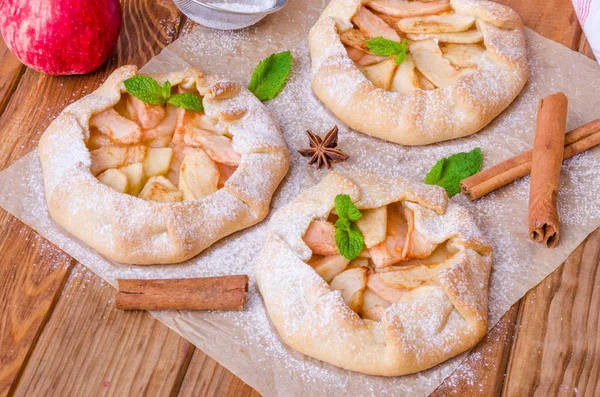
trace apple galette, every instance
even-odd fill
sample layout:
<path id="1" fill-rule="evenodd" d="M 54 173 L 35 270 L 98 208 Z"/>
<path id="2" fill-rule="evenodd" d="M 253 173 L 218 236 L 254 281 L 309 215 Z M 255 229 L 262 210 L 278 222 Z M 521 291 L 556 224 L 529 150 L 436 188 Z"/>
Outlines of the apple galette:
<path id="1" fill-rule="evenodd" d="M 404 145 L 424 145 L 469 135 L 479 131 L 508 106 L 522 89 L 529 76 L 523 28 L 519 16 L 511 8 L 489 1 L 463 0 L 332 0 L 310 32 L 309 41 L 312 60 L 312 86 L 315 93 L 335 115 L 351 127 L 369 135 Z"/>
<path id="2" fill-rule="evenodd" d="M 44 177 L 47 204 L 52 218 L 71 233 L 107 257 L 119 262 L 137 264 L 160 264 L 181 262 L 197 254 L 225 236 L 259 222 L 267 215 L 272 195 L 288 170 L 289 156 L 277 124 L 257 98 L 239 84 L 203 74 L 194 68 L 163 75 L 139 76 L 135 66 L 125 66 L 116 70 L 99 89 L 69 106 L 55 119 L 41 138 L 39 151 Z M 129 83 L 135 95 L 129 93 Z"/>
<path id="3" fill-rule="evenodd" d="M 347 176 L 332 171 L 319 184 L 303 193 L 273 215 L 261 254 L 255 268 L 256 280 L 273 324 L 287 344 L 300 352 L 340 367 L 373 375 L 396 376 L 424 370 L 471 348 L 483 337 L 487 329 L 488 283 L 492 262 L 492 252 L 468 213 L 456 203 L 448 203 L 446 192 L 437 186 L 415 184 L 399 178 L 389 178 L 366 172 L 355 172 Z"/>

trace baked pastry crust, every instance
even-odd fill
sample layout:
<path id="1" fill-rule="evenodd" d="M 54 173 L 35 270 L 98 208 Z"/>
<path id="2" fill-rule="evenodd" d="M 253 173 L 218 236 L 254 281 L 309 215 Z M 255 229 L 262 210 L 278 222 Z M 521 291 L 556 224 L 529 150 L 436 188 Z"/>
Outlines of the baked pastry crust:
<path id="1" fill-rule="evenodd" d="M 332 171 L 317 185 L 303 193 L 273 215 L 261 254 L 255 266 L 256 280 L 273 324 L 288 345 L 305 354 L 346 369 L 374 375 L 395 376 L 413 373 L 429 368 L 473 347 L 484 335 L 487 329 L 488 297 L 488 283 L 492 262 L 492 251 L 481 235 L 469 214 L 456 203 L 448 203 L 445 191 L 438 187 L 411 183 L 400 178 L 387 178 L 368 172 L 355 172 L 347 176 Z M 415 215 L 415 229 L 429 241 L 438 244 L 444 243 L 452 255 L 440 265 L 431 283 L 413 289 L 387 308 L 380 321 L 362 318 L 346 304 L 340 291 L 334 290 L 307 262 L 313 253 L 302 238 L 313 219 L 327 219 L 334 206 L 334 199 L 339 194 L 348 194 L 360 210 L 375 208 L 397 202 L 407 203 Z"/>
<path id="2" fill-rule="evenodd" d="M 99 182 L 90 171 L 92 160 L 86 144 L 90 136 L 89 124 L 91 116 L 116 106 L 125 90 L 123 82 L 138 73 L 136 66 L 123 66 L 113 72 L 97 90 L 68 106 L 51 124 L 41 138 L 38 149 L 43 171 L 46 199 L 51 217 L 69 232 L 108 258 L 123 263 L 144 265 L 177 263 L 193 257 L 223 237 L 258 223 L 267 215 L 272 195 L 289 169 L 289 155 L 277 124 L 259 100 L 243 87 L 215 76 L 205 76 L 196 68 L 189 68 L 178 72 L 151 76 L 161 84 L 168 79 L 174 86 L 180 83 L 196 87 L 203 99 L 205 115 L 216 121 L 219 128 L 227 128 L 232 137 L 233 147 L 241 156 L 238 168 L 221 189 L 200 200 L 165 203 L 145 200 L 119 192 Z M 236 85 L 235 95 L 224 89 L 231 85 Z"/>
<path id="3" fill-rule="evenodd" d="M 351 29 L 353 16 L 370 0 L 332 0 L 310 31 L 309 43 L 312 60 L 312 87 L 316 95 L 335 115 L 352 128 L 372 136 L 404 145 L 424 145 L 470 135 L 479 131 L 509 106 L 525 85 L 529 74 L 522 23 L 517 13 L 508 7 L 490 1 L 464 0 L 450 0 L 451 6 L 456 13 L 475 17 L 478 30 L 482 33 L 486 49 L 476 70 L 466 74 L 450 85 L 432 90 L 418 90 L 408 96 L 376 87 L 350 58 L 340 38 L 340 33 Z"/>

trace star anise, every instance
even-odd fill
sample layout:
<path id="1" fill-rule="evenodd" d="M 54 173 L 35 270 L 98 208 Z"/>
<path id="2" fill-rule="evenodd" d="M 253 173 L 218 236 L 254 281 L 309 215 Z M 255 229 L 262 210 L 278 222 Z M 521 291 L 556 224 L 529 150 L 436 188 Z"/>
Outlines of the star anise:
<path id="1" fill-rule="evenodd" d="M 305 157 L 310 157 L 309 164 L 316 164 L 318 170 L 324 165 L 328 168 L 331 168 L 331 163 L 339 162 L 347 160 L 349 156 L 336 148 L 338 143 L 338 127 L 334 126 L 322 139 L 311 131 L 307 129 L 310 147 L 308 148 L 299 150 L 300 154 Z"/>

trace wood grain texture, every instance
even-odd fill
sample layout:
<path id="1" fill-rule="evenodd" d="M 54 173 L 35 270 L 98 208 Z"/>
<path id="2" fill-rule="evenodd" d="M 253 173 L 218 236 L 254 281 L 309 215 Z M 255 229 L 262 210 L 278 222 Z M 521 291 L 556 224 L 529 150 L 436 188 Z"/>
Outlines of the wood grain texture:
<path id="1" fill-rule="evenodd" d="M 38 283 L 51 277 L 52 254 L 42 252 L 41 242 L 26 246 L 38 235 L 1 211 L 0 223 L 0 299 L 11 299 L 11 310 L 22 310 L 25 302 L 32 308 L 48 308 L 44 311 L 26 314 L 16 320 L 17 330 L 22 330 L 26 324 L 32 324 L 25 336 L 7 350 L 4 345 L 6 335 L 20 334 L 7 328 L 4 312 L 0 311 L 0 359 L 8 358 L 13 363 L 24 362 L 30 352 L 32 359 L 9 380 L 8 386 L 19 395 L 171 395 L 178 393 L 183 396 L 212 395 L 258 395 L 250 387 L 214 361 L 145 314 L 116 312 L 110 302 L 112 289 L 78 267 L 69 280 L 68 287 L 58 301 L 56 296 L 68 274 L 71 262 L 61 265 L 58 284 L 50 284 L 48 296 L 31 294 L 27 299 L 25 283 L 10 281 L 31 279 Z M 56 114 L 69 103 L 95 89 L 116 66 L 131 62 L 143 64 L 181 32 L 191 29 L 193 24 L 185 20 L 169 0 L 124 0 L 123 5 L 125 16 L 123 31 L 116 49 L 106 65 L 90 75 L 57 78 L 40 75 L 32 71 L 16 72 L 18 87 L 10 98 L 2 91 L 4 75 L 0 78 L 0 109 L 7 108 L 0 118 L 0 170 L 35 147 L 41 133 Z M 437 390 L 437 395 L 498 395 L 506 362 L 506 353 L 511 348 L 515 316 L 513 308 L 471 354 L 462 367 Z M 569 0 L 502 0 L 518 11 L 527 25 L 545 36 L 582 52 L 589 51 Z M 528 350 L 517 350 L 516 344 L 510 365 L 515 367 L 521 358 L 534 367 L 543 364 L 527 357 Z M 9 393 L 4 384 L 5 365 L 0 365 L 0 396 Z M 54 307 L 55 310 L 32 353 L 31 348 Z M 588 318 L 588 340 L 598 333 L 598 324 L 594 327 Z M 555 341 L 551 348 L 568 356 L 574 348 L 565 350 Z M 7 259 L 19 258 L 18 265 L 7 266 Z M 556 305 L 548 295 L 543 305 Z M 3 241 L 22 247 L 21 250 L 7 246 Z M 18 374 L 22 380 L 17 388 L 14 379 Z M 582 372 L 572 364 L 570 373 Z M 506 395 L 517 389 L 505 387 Z M 589 374 L 598 367 L 585 367 Z M 593 392 L 586 380 L 586 393 Z M 538 329 L 528 330 L 532 334 L 539 333 Z M 545 377 L 552 379 L 551 370 Z M 185 355 L 186 342 L 190 349 Z M 61 252 L 51 247 L 52 252 Z"/>
<path id="2" fill-rule="evenodd" d="M 0 215 L 0 286 L 0 356 L 0 396 L 7 396 L 18 380 L 22 368 L 51 311 L 58 294 L 73 263 L 72 259 L 54 246 L 42 239 L 33 231 L 11 216 L 2 209 Z"/>
<path id="3" fill-rule="evenodd" d="M 519 329 L 514 343 L 507 374 L 504 395 L 537 395 L 542 396 L 565 395 L 596 396 L 600 395 L 600 339 L 598 335 L 600 323 L 600 229 L 598 229 L 583 242 L 566 262 L 541 284 L 529 291 L 523 301 L 519 319 Z"/>
<path id="4" fill-rule="evenodd" d="M 585 55 L 591 59 L 596 60 L 596 58 L 587 39 L 584 34 L 583 36 L 582 34 L 579 44 L 578 48 L 578 52 L 583 53 L 581 54 Z"/>
<path id="5" fill-rule="evenodd" d="M 525 26 L 530 28 L 545 37 L 560 43 L 574 50 L 577 50 L 582 31 L 576 16 L 571 0 L 496 0 L 496 2 L 504 4 L 514 9 L 521 17 Z"/>
<path id="6" fill-rule="evenodd" d="M 107 63 L 93 73 L 83 76 L 71 76 L 55 77 L 43 75 L 31 70 L 20 73 L 25 68 L 17 65 L 12 68 L 15 58 L 0 47 L 2 70 L 0 81 L 0 110 L 5 109 L 0 118 L 0 170 L 35 148 L 41 134 L 53 118 L 68 104 L 95 89 L 113 69 L 125 63 L 143 64 L 176 38 L 182 21 L 181 15 L 169 0 L 150 1 L 132 0 L 122 2 L 124 13 L 124 28 L 117 46 Z M 72 265 L 70 258 L 64 264 L 56 260 L 57 250 L 39 238 L 37 234 L 3 212 L 0 221 L 0 241 L 4 242 L 0 251 L 0 275 L 2 282 L 0 297 L 8 305 L 3 305 L 0 319 L 2 323 L 0 349 L 0 396 L 16 390 L 23 367 L 50 313 Z M 145 316 L 143 321 L 139 322 L 142 329 L 148 329 L 149 316 Z M 77 320 L 83 323 L 90 322 L 84 312 Z M 53 373 L 53 382 L 59 382 L 60 373 Z M 169 338 L 171 345 L 179 338 L 171 334 Z M 129 380 L 133 389 L 137 377 L 131 376 Z M 75 297 L 71 302 L 75 306 L 80 304 Z M 161 360 L 156 360 L 155 368 L 160 368 Z M 149 336 L 139 335 L 140 341 Z"/>
<path id="7" fill-rule="evenodd" d="M 27 365 L 14 396 L 96 396 L 103 395 L 126 396 L 155 396 L 172 395 L 173 390 L 178 390 L 194 350 L 193 345 L 185 340 L 156 320 L 147 311 L 125 312 L 116 310 L 112 299 L 114 294 L 111 287 L 81 265 L 77 264 L 70 277 L 47 325 L 44 329 Z"/>
<path id="8" fill-rule="evenodd" d="M 503 377 L 506 369 L 513 338 L 518 311 L 519 303 L 516 303 L 502 318 L 498 323 L 471 352 L 459 368 L 438 387 L 431 395 L 433 397 L 487 395 L 491 396 L 500 394 L 503 386 Z"/>
<path id="9" fill-rule="evenodd" d="M 24 65 L 20 63 L 18 59 L 9 51 L 2 37 L 0 35 L 0 114 L 5 110 L 6 105 L 18 83 L 22 74 L 25 69 Z"/>
<path id="10" fill-rule="evenodd" d="M 256 397 L 260 395 L 237 377 L 201 351 L 197 349 L 194 353 L 192 360 L 189 366 L 182 385 L 179 391 L 178 397 L 198 397 L 202 396 L 219 397 L 237 396 L 238 397 Z"/>

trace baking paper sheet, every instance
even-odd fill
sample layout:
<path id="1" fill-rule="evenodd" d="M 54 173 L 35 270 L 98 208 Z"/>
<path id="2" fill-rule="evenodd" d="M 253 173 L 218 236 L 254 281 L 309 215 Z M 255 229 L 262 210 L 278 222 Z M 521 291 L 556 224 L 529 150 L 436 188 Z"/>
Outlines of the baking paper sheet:
<path id="1" fill-rule="evenodd" d="M 145 72 L 173 70 L 190 65 L 247 83 L 257 62 L 273 52 L 290 49 L 294 56 L 293 72 L 284 92 L 266 105 L 279 121 L 292 158 L 291 170 L 274 198 L 273 207 L 278 209 L 301 191 L 326 175 L 308 166 L 297 150 L 307 145 L 306 128 L 322 134 L 336 124 L 340 127 L 340 148 L 352 156 L 347 162 L 336 165 L 337 170 L 366 168 L 387 174 L 398 174 L 420 181 L 440 157 L 481 147 L 486 168 L 532 147 L 538 99 L 561 90 L 569 97 L 568 128 L 573 128 L 600 116 L 600 101 L 597 90 L 600 85 L 600 65 L 527 29 L 527 39 L 531 70 L 530 81 L 515 102 L 483 131 L 471 137 L 425 147 L 403 147 L 375 139 L 349 130 L 323 107 L 311 92 L 309 80 L 309 56 L 305 36 L 323 7 L 323 1 L 292 0 L 284 10 L 268 17 L 256 26 L 237 32 L 214 31 L 200 27 L 172 44 L 143 68 Z M 152 312 L 154 316 L 197 346 L 262 394 L 267 396 L 312 395 L 427 395 L 452 373 L 464 358 L 464 354 L 427 371 L 405 377 L 383 378 L 345 371 L 304 356 L 286 347 L 272 328 L 252 276 L 253 263 L 260 249 L 267 222 L 225 238 L 197 257 L 181 265 L 141 267 L 116 264 L 104 258 L 54 224 L 48 216 L 43 195 L 43 184 L 37 153 L 32 152 L 0 174 L 0 205 L 111 284 L 118 278 L 160 278 L 193 277 L 246 273 L 251 276 L 246 309 L 242 312 L 195 312 L 173 311 Z M 600 225 L 600 147 L 565 162 L 562 173 L 559 207 L 562 241 L 554 251 L 529 242 L 527 228 L 528 177 L 470 204 L 461 194 L 452 199 L 469 208 L 493 245 L 495 258 L 490 287 L 490 329 L 513 304 L 559 266 L 584 238 Z"/>

